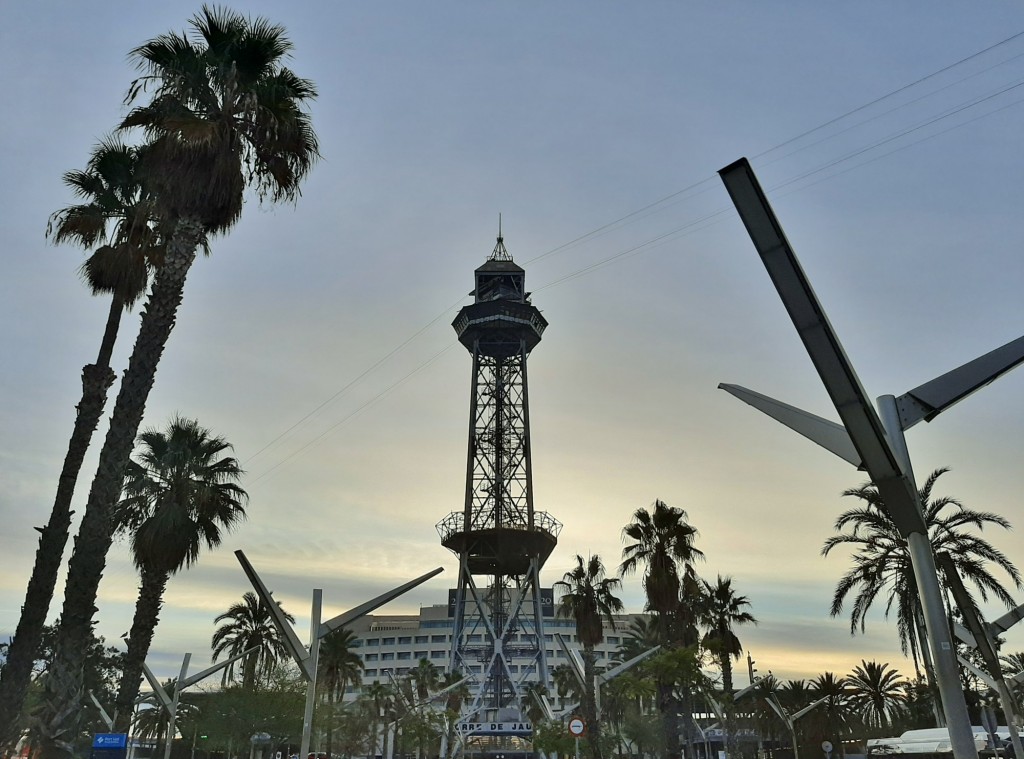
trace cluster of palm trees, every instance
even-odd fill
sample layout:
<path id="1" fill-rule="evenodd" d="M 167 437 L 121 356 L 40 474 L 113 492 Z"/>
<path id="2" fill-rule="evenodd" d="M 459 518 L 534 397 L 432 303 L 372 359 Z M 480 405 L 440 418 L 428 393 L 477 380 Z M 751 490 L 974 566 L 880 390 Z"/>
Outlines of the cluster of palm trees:
<path id="1" fill-rule="evenodd" d="M 438 755 L 442 744 L 455 747 L 456 724 L 469 689 L 460 675 L 445 672 L 425 658 L 407 672 L 359 689 L 363 668 L 355 633 L 343 627 L 324 638 L 319 649 L 317 683 L 319 707 L 314 714 L 314 747 L 332 756 L 364 756 L 382 753 Z M 255 652 L 242 660 L 240 667 L 230 666 L 224 670 L 221 690 L 198 695 L 203 704 L 194 714 L 194 730 L 215 736 L 208 748 L 222 751 L 246 739 L 254 730 L 274 730 L 263 696 L 269 691 L 280 691 L 282 680 L 294 682 L 293 693 L 301 693 L 301 680 L 295 668 L 284 662 L 286 652 L 269 613 L 254 594 L 246 592 L 241 601 L 216 618 L 218 625 L 212 640 L 214 660 L 256 648 Z M 282 751 L 295 743 L 302 716 L 298 698 L 292 706 L 291 720 L 277 720 L 279 730 L 270 737 Z M 232 712 L 234 731 L 223 729 L 232 720 L 225 716 Z M 280 717 L 285 710 L 278 706 L 273 716 Z M 244 716 L 240 705 L 246 703 L 251 705 Z M 184 736 L 190 728 L 183 724 L 179 728 Z M 344 696 L 358 690 L 353 699 Z"/>
<path id="2" fill-rule="evenodd" d="M 239 220 L 247 190 L 271 201 L 294 199 L 319 152 L 307 109 L 317 90 L 282 64 L 292 47 L 283 27 L 222 8 L 205 6 L 191 21 L 191 34 L 167 32 L 130 52 L 141 74 L 129 87 L 126 102 L 133 106 L 117 127 L 116 135 L 99 143 L 84 171 L 68 172 L 64 180 L 82 202 L 53 214 L 48 232 L 56 242 L 74 242 L 94 251 L 81 271 L 92 292 L 111 295 L 111 308 L 96 362 L 83 368 L 81 398 L 50 517 L 41 534 L 23 609 L 0 679 L 0 742 L 9 743 L 24 729 L 23 705 L 70 530 L 72 497 L 84 458 L 115 379 L 109 360 L 123 310 L 146 296 L 132 355 L 123 374 L 69 564 L 53 659 L 45 675 L 42 706 L 32 719 L 44 759 L 68 758 L 79 733 L 86 651 L 92 637 L 98 587 L 109 550 L 121 524 L 119 506 L 133 450 L 162 353 L 173 328 L 187 276 L 199 249 L 207 250 L 209 236 L 226 233 Z M 207 523 L 196 542 L 174 547 L 181 559 L 159 554 L 151 538 L 164 521 L 180 517 L 153 504 L 148 516 L 131 517 L 138 540 L 136 562 L 143 574 L 145 598 L 138 609 L 159 607 L 157 588 L 175 566 L 194 562 L 196 545 L 217 540 Z M 212 520 L 227 528 L 240 514 L 241 490 Z M 149 645 L 146 630 L 133 624 L 130 645 L 139 650 Z M 127 679 L 119 703 L 138 686 Z M 141 507 L 148 497 L 140 490 L 134 502 Z"/>
<path id="3" fill-rule="evenodd" d="M 731 662 L 743 652 L 734 628 L 757 621 L 746 609 L 750 600 L 736 593 L 730 578 L 719 575 L 714 584 L 700 578 L 693 564 L 705 557 L 695 544 L 698 533 L 685 512 L 658 500 L 648 509 L 638 509 L 623 530 L 624 547 L 618 576 L 641 574 L 650 621 L 633 630 L 623 654 L 629 658 L 639 649 L 660 646 L 662 651 L 642 665 L 638 675 L 622 676 L 616 688 L 620 696 L 632 689 L 631 697 L 648 686 L 662 722 L 660 742 L 669 756 L 680 756 L 680 734 L 691 736 L 689 725 L 680 726 L 679 714 L 692 715 L 697 707 L 696 694 L 709 683 L 701 666 L 712 661 L 720 669 L 725 689 L 721 699 L 731 700 L 732 687 Z M 608 577 L 600 556 L 576 557 L 577 563 L 554 587 L 560 593 L 559 614 L 574 618 L 584 661 L 584 688 L 580 695 L 582 714 L 588 725 L 587 744 L 591 757 L 602 759 L 607 749 L 602 734 L 602 718 L 597 709 L 595 646 L 603 641 L 604 622 L 614 626 L 614 615 L 624 608 L 615 593 L 622 580 Z M 565 677 L 556 672 L 556 677 L 564 683 Z M 628 697 L 627 702 L 640 703 Z"/>
<path id="4" fill-rule="evenodd" d="M 699 577 L 693 563 L 705 558 L 695 545 L 697 533 L 684 512 L 657 500 L 649 510 L 639 509 L 623 530 L 624 546 L 619 576 L 641 573 L 651 622 L 634 626 L 619 656 L 624 660 L 658 644 L 663 649 L 632 672 L 609 683 L 602 713 L 614 727 L 619 745 L 658 746 L 670 757 L 679 756 L 685 746 L 690 757 L 701 732 L 692 715 L 701 711 L 716 713 L 731 741 L 737 736 L 736 714 L 750 708 L 734 702 L 732 663 L 743 651 L 735 628 L 757 622 L 748 610 L 749 600 L 735 591 L 731 578 L 719 576 L 714 584 Z M 831 608 L 832 616 L 843 614 L 845 601 L 852 596 L 851 633 L 864 630 L 869 609 L 880 596 L 886 596 L 886 614 L 895 609 L 902 651 L 912 658 L 917 675 L 912 682 L 887 665 L 866 661 L 844 678 L 826 672 L 810 684 L 799 680 L 781 685 L 770 676 L 759 681 L 755 695 L 773 694 L 790 715 L 821 699 L 826 699 L 802 725 L 839 746 L 841 739 L 934 725 L 938 712 L 921 610 L 906 542 L 890 520 L 876 487 L 866 484 L 843 493 L 864 502 L 836 518 L 836 534 L 826 541 L 822 553 L 827 555 L 840 546 L 852 548 L 853 567 L 838 582 Z M 1022 579 L 1012 561 L 974 531 L 993 526 L 1009 529 L 1009 521 L 996 514 L 969 509 L 954 498 L 934 496 L 935 483 L 948 469 L 934 471 L 919 492 L 935 556 L 949 556 L 958 575 L 971 584 L 982 600 L 993 598 L 1012 608 L 1015 602 L 994 572 L 1001 571 L 1020 589 Z M 586 736 L 590 755 L 600 759 L 613 744 L 602 740 L 602 715 L 597 714 L 594 647 L 603 640 L 602 619 L 610 623 L 623 606 L 615 594 L 620 579 L 607 577 L 600 556 L 578 557 L 576 565 L 555 585 L 561 592 L 560 613 L 575 619 L 583 652 L 586 687 L 578 694 L 582 715 L 592 727 Z M 661 734 L 655 738 L 640 706 L 653 703 L 661 717 Z M 757 729 L 784 723 L 762 703 Z M 576 686 L 570 673 L 555 671 L 556 684 L 563 693 Z M 1010 656 L 1003 667 L 1009 672 L 1022 671 L 1024 663 Z M 942 586 L 949 588 L 949 578 L 941 577 Z M 705 673 L 717 669 L 715 679 Z M 950 597 L 948 607 L 956 612 Z"/>

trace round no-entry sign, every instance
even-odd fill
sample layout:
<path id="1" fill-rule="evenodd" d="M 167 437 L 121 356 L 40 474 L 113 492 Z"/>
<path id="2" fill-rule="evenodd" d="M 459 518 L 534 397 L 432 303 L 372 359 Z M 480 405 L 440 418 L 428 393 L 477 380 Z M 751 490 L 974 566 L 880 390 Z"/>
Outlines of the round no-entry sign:
<path id="1" fill-rule="evenodd" d="M 579 737 L 585 734 L 586 730 L 586 725 L 583 719 L 579 717 L 572 717 L 568 723 L 568 730 L 570 734 L 576 737 Z"/>

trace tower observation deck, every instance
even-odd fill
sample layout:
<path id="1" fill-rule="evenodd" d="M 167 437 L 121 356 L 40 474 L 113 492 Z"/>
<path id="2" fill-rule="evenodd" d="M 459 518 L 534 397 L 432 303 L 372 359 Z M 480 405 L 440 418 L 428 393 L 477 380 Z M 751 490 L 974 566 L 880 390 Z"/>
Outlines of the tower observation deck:
<path id="1" fill-rule="evenodd" d="M 443 545 L 459 557 L 459 575 L 450 611 L 454 619 L 449 668 L 471 677 L 471 697 L 463 707 L 464 718 L 482 722 L 522 721 L 526 678 L 550 685 L 544 642 L 543 617 L 551 614 L 552 596 L 542 591 L 539 572 L 556 544 L 561 524 L 547 513 L 534 510 L 528 401 L 527 358 L 540 341 L 547 323 L 525 289 L 525 272 L 508 254 L 499 231 L 496 246 L 487 261 L 475 271 L 474 302 L 460 310 L 453 323 L 459 339 L 472 356 L 472 384 L 465 498 L 462 510 L 453 512 L 436 525 Z M 529 657 L 530 665 L 511 666 L 510 658 Z"/>

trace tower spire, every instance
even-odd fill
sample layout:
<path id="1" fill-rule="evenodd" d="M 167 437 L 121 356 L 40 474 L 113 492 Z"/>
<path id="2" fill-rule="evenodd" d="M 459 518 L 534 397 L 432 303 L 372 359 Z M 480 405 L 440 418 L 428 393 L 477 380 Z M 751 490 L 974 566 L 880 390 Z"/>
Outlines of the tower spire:
<path id="1" fill-rule="evenodd" d="M 513 261 L 512 257 L 508 252 L 504 244 L 502 232 L 501 213 L 499 213 L 499 226 L 497 240 L 495 247 L 488 260 L 491 261 Z"/>

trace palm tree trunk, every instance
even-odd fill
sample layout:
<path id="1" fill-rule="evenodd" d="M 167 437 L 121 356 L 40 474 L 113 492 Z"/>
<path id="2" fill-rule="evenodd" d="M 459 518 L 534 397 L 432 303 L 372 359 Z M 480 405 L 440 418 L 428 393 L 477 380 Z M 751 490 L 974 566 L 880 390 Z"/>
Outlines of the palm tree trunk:
<path id="1" fill-rule="evenodd" d="M 723 703 L 724 721 L 723 727 L 725 736 L 725 746 L 727 759 L 734 759 L 740 755 L 738 736 L 736 735 L 735 722 L 734 688 L 733 683 L 731 656 L 728 652 L 723 652 L 720 661 L 722 675 L 724 695 Z"/>
<path id="2" fill-rule="evenodd" d="M 44 731 L 40 743 L 42 759 L 71 759 L 71 743 L 78 731 L 85 651 L 91 637 L 97 591 L 112 540 L 112 508 L 119 496 L 128 462 L 165 344 L 173 328 L 186 277 L 195 256 L 202 229 L 196 220 L 180 220 L 167 250 L 164 262 L 157 273 L 143 316 L 132 354 L 119 391 L 70 562 L 60 626 L 58 630 L 54 660 L 44 684 Z"/>
<path id="3" fill-rule="evenodd" d="M 587 725 L 588 737 L 587 741 L 593 759 L 602 759 L 601 742 L 601 726 L 596 707 L 596 655 L 593 645 L 584 645 L 583 654 L 585 686 L 583 696 L 583 713 Z"/>
<path id="4" fill-rule="evenodd" d="M 678 718 L 679 706 L 678 700 L 674 694 L 674 688 L 672 683 L 664 683 L 658 682 L 657 687 L 658 708 L 662 718 L 663 735 L 667 759 L 679 759 L 681 755 L 681 746 L 679 738 L 679 722 Z"/>
<path id="5" fill-rule="evenodd" d="M 69 533 L 72 514 L 71 505 L 75 487 L 85 456 L 107 400 L 107 393 L 116 377 L 109 367 L 110 350 L 117 332 L 124 300 L 113 298 L 97 364 L 85 365 L 82 374 L 82 397 L 76 408 L 76 418 L 58 482 L 57 491 L 47 526 L 38 529 L 41 534 L 21 616 L 9 648 L 5 665 L 0 676 L 0 745 L 15 741 L 19 735 L 19 717 L 32 673 L 32 665 L 36 657 Z"/>
<path id="6" fill-rule="evenodd" d="M 163 596 L 170 574 L 143 568 L 141 572 L 141 583 L 126 653 L 122 678 L 116 699 L 116 711 L 114 732 L 127 732 L 130 725 L 133 705 L 138 695 L 143 674 L 143 667 L 159 618 Z"/>

